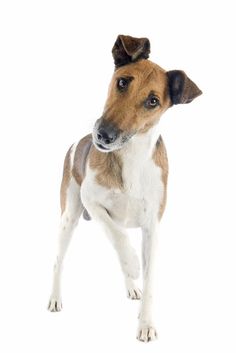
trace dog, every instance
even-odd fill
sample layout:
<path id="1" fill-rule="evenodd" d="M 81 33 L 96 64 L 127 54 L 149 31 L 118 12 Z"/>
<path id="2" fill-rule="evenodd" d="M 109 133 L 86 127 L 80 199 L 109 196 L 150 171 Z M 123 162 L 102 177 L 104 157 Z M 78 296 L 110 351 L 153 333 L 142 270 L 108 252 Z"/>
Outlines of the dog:
<path id="1" fill-rule="evenodd" d="M 154 323 L 153 310 L 155 299 L 153 292 L 154 282 L 156 278 L 156 254 L 159 226 L 166 204 L 168 169 L 168 161 L 165 146 L 162 138 L 158 131 L 158 123 L 162 114 L 173 105 L 190 103 L 202 93 L 195 83 L 182 71 L 178 70 L 166 71 L 148 59 L 150 51 L 150 41 L 146 38 L 136 38 L 124 35 L 118 35 L 112 50 L 115 66 L 115 70 L 110 85 L 107 99 L 102 117 L 96 121 L 92 133 L 81 139 L 79 143 L 71 146 L 65 157 L 63 177 L 61 185 L 61 223 L 59 235 L 59 247 L 54 269 L 53 286 L 48 308 L 52 312 L 60 311 L 62 307 L 60 285 L 63 260 L 74 229 L 81 215 L 87 220 L 94 219 L 100 223 L 116 251 L 124 277 L 128 298 L 133 299 L 141 299 L 141 304 L 137 335 L 138 340 L 146 342 L 156 339 L 157 335 Z M 126 234 L 126 228 L 142 228 L 142 250 L 143 288 L 141 292 L 135 283 L 140 271 L 139 260 Z"/>

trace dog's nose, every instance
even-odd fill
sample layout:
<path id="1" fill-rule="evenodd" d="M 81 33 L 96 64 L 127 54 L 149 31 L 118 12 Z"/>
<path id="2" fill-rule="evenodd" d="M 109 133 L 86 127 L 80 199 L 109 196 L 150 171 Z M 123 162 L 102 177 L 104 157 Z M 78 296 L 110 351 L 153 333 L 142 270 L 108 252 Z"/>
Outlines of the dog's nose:
<path id="1" fill-rule="evenodd" d="M 97 139 L 102 143 L 107 144 L 105 145 L 110 144 L 116 140 L 117 136 L 116 130 L 107 128 L 109 129 L 100 128 L 97 133 Z"/>

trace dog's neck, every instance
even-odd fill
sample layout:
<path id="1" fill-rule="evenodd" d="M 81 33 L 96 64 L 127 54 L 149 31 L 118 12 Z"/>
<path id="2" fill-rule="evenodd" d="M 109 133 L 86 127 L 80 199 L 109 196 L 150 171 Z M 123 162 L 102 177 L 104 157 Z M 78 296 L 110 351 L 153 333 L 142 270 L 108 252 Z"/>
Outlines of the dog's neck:
<path id="1" fill-rule="evenodd" d="M 153 152 L 157 141 L 160 135 L 160 129 L 158 125 L 153 126 L 155 127 L 150 128 L 147 132 L 134 135 L 129 141 L 121 150 L 117 151 L 120 156 L 123 160 L 134 160 L 138 158 L 142 158 L 147 159 L 152 158 Z"/>

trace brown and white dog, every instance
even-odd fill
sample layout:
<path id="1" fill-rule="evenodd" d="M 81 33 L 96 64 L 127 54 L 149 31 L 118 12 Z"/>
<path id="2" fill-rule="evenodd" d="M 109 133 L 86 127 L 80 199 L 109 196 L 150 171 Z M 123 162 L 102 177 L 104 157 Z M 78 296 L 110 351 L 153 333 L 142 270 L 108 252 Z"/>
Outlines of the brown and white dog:
<path id="1" fill-rule="evenodd" d="M 141 299 L 141 306 L 137 336 L 139 340 L 147 342 L 155 339 L 157 335 L 153 320 L 153 306 L 155 298 L 153 294 L 153 282 L 156 277 L 156 270 L 155 261 L 159 224 L 165 208 L 168 171 L 168 162 L 165 147 L 162 139 L 158 132 L 158 123 L 162 114 L 170 107 L 175 104 L 188 103 L 202 93 L 198 87 L 187 76 L 183 71 L 175 70 L 167 72 L 156 64 L 147 60 L 150 52 L 150 44 L 148 39 L 119 35 L 113 47 L 112 52 L 115 63 L 115 71 L 112 78 L 107 99 L 102 117 L 96 121 L 92 134 L 85 137 L 71 147 L 65 158 L 63 179 L 61 186 L 61 208 L 62 212 L 59 239 L 59 247 L 54 270 L 53 286 L 49 306 L 49 311 L 60 311 L 62 307 L 60 285 L 63 260 L 74 229 L 82 212 L 85 219 L 93 219 L 98 221 L 104 229 L 116 250 L 124 276 L 128 297 L 132 299 Z M 139 276 L 139 260 L 127 237 L 125 229 L 131 227 L 140 227 L 143 235 L 142 249 L 143 259 L 143 288 L 142 293 L 137 287 L 134 280 Z"/>

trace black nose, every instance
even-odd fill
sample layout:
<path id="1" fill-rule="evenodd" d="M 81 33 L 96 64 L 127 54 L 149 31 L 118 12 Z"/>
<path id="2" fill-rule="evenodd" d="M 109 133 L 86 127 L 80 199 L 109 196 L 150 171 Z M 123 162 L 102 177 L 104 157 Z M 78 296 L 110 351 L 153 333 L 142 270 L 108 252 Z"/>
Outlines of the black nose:
<path id="1" fill-rule="evenodd" d="M 117 133 L 114 129 L 108 128 L 100 128 L 97 133 L 97 139 L 102 143 L 107 144 L 105 145 L 110 144 L 115 141 L 117 137 Z"/>

